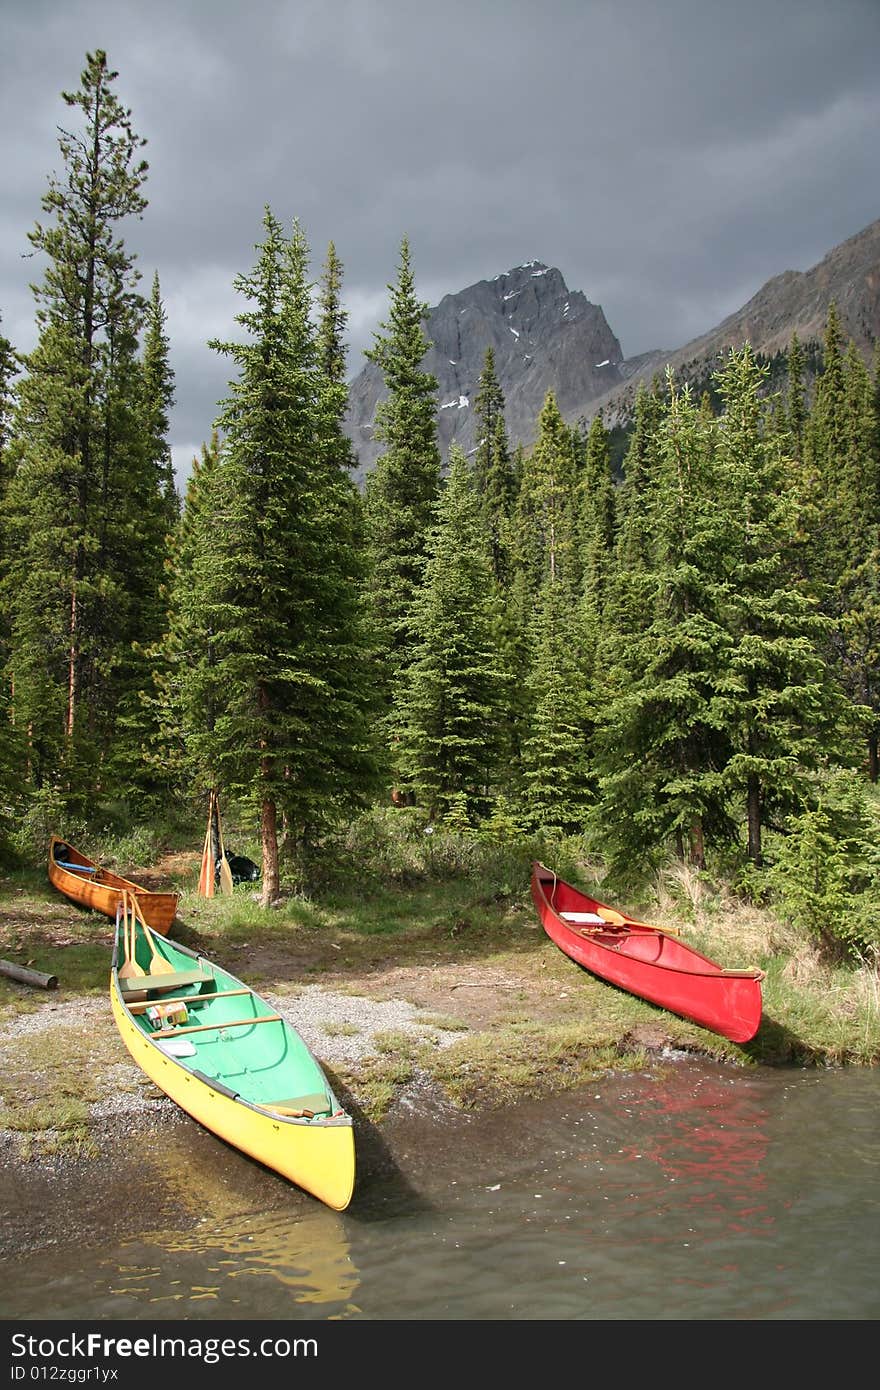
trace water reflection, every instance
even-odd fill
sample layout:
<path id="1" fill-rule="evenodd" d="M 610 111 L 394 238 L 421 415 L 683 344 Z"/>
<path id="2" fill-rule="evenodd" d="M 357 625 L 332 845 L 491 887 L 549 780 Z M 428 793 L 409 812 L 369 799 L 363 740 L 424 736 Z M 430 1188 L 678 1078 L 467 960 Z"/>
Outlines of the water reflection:
<path id="1" fill-rule="evenodd" d="M 108 1268 L 107 1293 L 125 1305 L 126 1311 L 111 1314 L 120 1317 L 136 1316 L 135 1306 L 143 1300 L 151 1304 L 155 1318 L 237 1316 L 233 1309 L 253 1303 L 254 1291 L 267 1282 L 275 1287 L 268 1296 L 271 1306 L 303 1305 L 301 1317 L 347 1314 L 358 1311 L 352 1301 L 360 1282 L 340 1214 L 306 1198 L 267 1212 L 260 1207 L 259 1194 L 290 1194 L 289 1187 L 209 1137 L 207 1144 L 189 1142 L 196 1136 L 185 1129 L 176 1132 L 175 1142 L 147 1151 L 144 1161 L 184 1218 L 174 1224 L 145 1225 L 119 1252 L 118 1280 Z M 254 1185 L 257 1201 L 242 1205 L 248 1177 Z M 213 1311 L 198 1311 L 195 1304 L 217 1304 Z"/>
<path id="2" fill-rule="evenodd" d="M 701 1217 L 701 1240 L 711 1239 L 715 1222 L 720 1230 L 772 1235 L 774 1217 L 767 1204 L 768 1179 L 763 1166 L 769 1143 L 767 1128 L 770 1112 L 764 1100 L 739 1078 L 700 1075 L 691 1089 L 682 1089 L 679 1078 L 663 1080 L 640 1094 L 631 1114 L 645 1141 L 626 1143 L 609 1163 L 653 1162 L 666 1181 L 683 1184 L 684 1208 Z"/>
<path id="3" fill-rule="evenodd" d="M 107 1269 L 107 1293 L 121 1303 L 111 1316 L 138 1316 L 134 1306 L 146 1300 L 156 1318 L 200 1316 L 191 1305 L 213 1302 L 218 1306 L 204 1316 L 233 1317 L 243 1304 L 253 1307 L 257 1287 L 267 1281 L 277 1287 L 267 1296 L 278 1317 L 286 1304 L 303 1306 L 299 1314 L 289 1305 L 283 1315 L 309 1317 L 356 1313 L 353 1298 L 361 1281 L 351 1259 L 350 1246 L 337 1215 L 328 1211 L 287 1219 L 253 1216 L 205 1217 L 187 1231 L 150 1230 L 118 1251 L 119 1270 Z"/>
<path id="4" fill-rule="evenodd" d="M 490 1319 L 495 1320 L 876 1318 L 880 1309 L 875 1257 L 880 1244 L 880 1074 L 738 1070 L 682 1060 L 638 1077 L 608 1077 L 591 1088 L 492 1113 L 467 1115 L 444 1109 L 427 1115 L 405 1114 L 385 1126 L 381 1151 L 364 1144 L 366 1178 L 347 1211 L 335 1214 L 187 1121 L 158 1133 L 116 1177 L 117 1192 L 84 1247 L 65 1243 L 59 1226 L 41 1248 L 0 1261 L 0 1314 L 6 1318 L 217 1319 Z M 84 1200 L 72 1182 L 67 1204 Z"/>

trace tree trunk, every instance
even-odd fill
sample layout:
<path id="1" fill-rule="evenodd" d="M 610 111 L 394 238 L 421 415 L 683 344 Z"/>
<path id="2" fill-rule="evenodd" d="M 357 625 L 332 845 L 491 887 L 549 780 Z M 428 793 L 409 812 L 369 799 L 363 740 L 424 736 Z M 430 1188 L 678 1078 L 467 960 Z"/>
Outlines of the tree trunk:
<path id="1" fill-rule="evenodd" d="M 676 855 L 679 860 L 683 861 L 685 857 L 684 845 L 681 827 L 677 826 L 675 830 L 675 835 Z"/>
<path id="2" fill-rule="evenodd" d="M 69 632 L 68 681 L 68 698 L 66 724 L 66 734 L 69 741 L 72 737 L 74 732 L 77 693 L 77 599 L 75 585 L 71 597 Z"/>
<path id="3" fill-rule="evenodd" d="M 267 909 L 278 896 L 280 887 L 277 830 L 276 805 L 274 800 L 266 798 L 262 801 L 261 812 L 261 829 L 262 863 L 263 872 L 261 906 Z M 264 765 L 264 775 L 267 770 Z"/>
<path id="4" fill-rule="evenodd" d="M 702 822 L 700 817 L 695 817 L 692 823 L 689 834 L 690 842 L 690 862 L 701 871 L 705 868 L 705 852 Z"/>
<path id="5" fill-rule="evenodd" d="M 757 867 L 762 865 L 760 790 L 757 776 L 750 773 L 747 784 L 748 857 Z"/>
<path id="6" fill-rule="evenodd" d="M 868 755 L 869 777 L 872 784 L 876 784 L 878 780 L 878 732 L 875 730 L 869 734 L 868 741 Z"/>

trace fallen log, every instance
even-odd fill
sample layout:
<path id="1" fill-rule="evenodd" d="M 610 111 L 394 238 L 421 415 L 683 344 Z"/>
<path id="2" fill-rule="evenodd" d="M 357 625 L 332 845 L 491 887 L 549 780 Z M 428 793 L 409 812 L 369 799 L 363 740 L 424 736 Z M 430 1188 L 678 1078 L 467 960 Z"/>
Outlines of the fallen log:
<path id="1" fill-rule="evenodd" d="M 5 960 L 0 960 L 0 973 L 20 982 L 48 989 L 55 989 L 58 984 L 57 976 L 33 970 Z"/>

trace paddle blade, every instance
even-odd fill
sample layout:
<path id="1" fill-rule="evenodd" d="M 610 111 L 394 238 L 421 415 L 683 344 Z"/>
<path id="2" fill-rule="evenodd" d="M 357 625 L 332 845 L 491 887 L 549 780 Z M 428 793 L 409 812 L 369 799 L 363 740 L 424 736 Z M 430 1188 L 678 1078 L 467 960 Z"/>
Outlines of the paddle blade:
<path id="1" fill-rule="evenodd" d="M 137 897 L 133 895 L 132 934 L 134 940 L 135 924 L 135 917 L 142 930 L 151 954 L 149 974 L 175 973 L 175 967 L 158 949 L 155 936 L 145 919 L 137 902 Z"/>
<path id="2" fill-rule="evenodd" d="M 231 895 L 233 891 L 233 884 L 231 870 L 226 857 L 223 839 L 222 826 L 219 809 L 219 800 L 215 792 L 214 797 L 214 810 L 217 840 L 216 845 L 217 858 L 215 864 L 219 859 L 219 890 L 224 895 Z"/>
<path id="3" fill-rule="evenodd" d="M 124 950 L 124 961 L 117 971 L 118 977 L 123 978 L 141 977 L 147 973 L 137 962 L 135 948 L 135 928 L 133 910 L 129 916 L 130 902 L 128 893 L 124 891 L 117 912 L 121 909 L 123 928 Z"/>
<path id="4" fill-rule="evenodd" d="M 221 859 L 220 864 L 220 892 L 225 895 L 229 895 L 233 893 L 234 888 L 231 870 L 227 859 L 224 853 Z"/>
<path id="5" fill-rule="evenodd" d="M 198 895 L 208 898 L 213 897 L 215 892 L 215 863 L 212 844 L 213 840 L 213 796 L 212 796 L 200 870 L 198 885 Z"/>

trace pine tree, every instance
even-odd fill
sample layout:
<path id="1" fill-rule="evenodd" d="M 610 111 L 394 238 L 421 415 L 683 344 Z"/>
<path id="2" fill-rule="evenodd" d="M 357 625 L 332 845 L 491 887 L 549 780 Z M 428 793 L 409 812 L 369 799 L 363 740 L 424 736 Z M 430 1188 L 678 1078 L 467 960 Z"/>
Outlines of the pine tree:
<path id="1" fill-rule="evenodd" d="M 730 643 L 720 617 L 725 587 L 726 521 L 718 502 L 718 483 L 714 461 L 714 426 L 693 403 L 688 388 L 679 390 L 670 372 L 667 384 L 669 403 L 660 428 L 650 497 L 653 558 L 648 576 L 654 606 L 652 620 L 632 632 L 621 668 L 627 675 L 610 688 L 607 708 L 598 711 L 597 758 L 600 775 L 600 800 L 597 821 L 612 871 L 621 878 L 635 865 L 642 870 L 665 852 L 670 840 L 699 867 L 704 864 L 706 840 L 731 833 L 721 775 L 726 761 L 724 681 Z"/>
<path id="2" fill-rule="evenodd" d="M 523 786 L 523 819 L 536 830 L 556 835 L 582 832 L 594 790 L 592 771 L 587 760 L 587 698 L 583 669 L 577 657 L 578 646 L 571 599 L 561 578 L 548 573 L 538 595 L 533 626 L 530 633 L 531 661 L 525 684 L 528 701 L 521 755 Z"/>
<path id="3" fill-rule="evenodd" d="M 591 422 L 586 441 L 584 470 L 578 487 L 577 508 L 577 534 L 580 563 L 582 572 L 581 585 L 586 631 L 590 633 L 589 643 L 591 659 L 594 655 L 607 600 L 615 538 L 615 488 L 611 468 L 610 441 L 600 411 Z"/>
<path id="4" fill-rule="evenodd" d="M 868 770 L 872 782 L 878 777 L 878 739 L 880 735 L 880 540 L 880 500 L 878 486 L 876 395 L 871 377 L 855 344 L 851 340 L 843 357 L 843 407 L 838 444 L 839 474 L 837 509 L 841 525 L 850 534 L 846 550 L 840 555 L 834 591 L 834 613 L 840 620 L 831 645 L 839 662 L 845 690 L 855 705 L 871 712 L 864 725 L 868 748 Z"/>
<path id="5" fill-rule="evenodd" d="M 8 451 L 12 426 L 13 410 L 13 384 L 17 369 L 17 358 L 10 341 L 0 332 L 0 500 L 5 497 L 9 474 Z"/>
<path id="6" fill-rule="evenodd" d="M 606 689 L 611 678 L 628 684 L 630 676 L 638 676 L 638 669 L 630 670 L 630 657 L 634 649 L 633 638 L 647 629 L 653 621 L 656 592 L 655 564 L 656 548 L 654 504 L 658 469 L 658 443 L 665 411 L 656 380 L 650 391 L 642 382 L 636 393 L 634 425 L 623 467 L 624 477 L 616 497 L 616 533 L 597 656 L 605 675 Z"/>
<path id="7" fill-rule="evenodd" d="M 808 413 L 805 396 L 804 355 L 797 333 L 792 333 L 787 358 L 788 395 L 785 420 L 796 459 L 803 459 Z"/>
<path id="8" fill-rule="evenodd" d="M 413 629 L 416 645 L 405 698 L 401 703 L 402 725 L 400 762 L 406 778 L 434 816 L 448 813 L 456 797 L 463 799 L 471 821 L 486 815 L 501 760 L 506 692 L 505 673 L 493 640 L 498 599 L 485 543 L 482 512 L 470 466 L 459 445 L 450 446 L 448 479 L 441 492 L 437 524 L 429 535 L 425 574 L 414 604 Z"/>
<path id="9" fill-rule="evenodd" d="M 366 482 L 366 532 L 369 561 L 368 591 L 379 650 L 377 677 L 386 712 L 385 725 L 390 749 L 396 748 L 402 719 L 397 709 L 397 693 L 405 689 L 415 650 L 411 624 L 413 598 L 421 582 L 429 530 L 435 521 L 441 474 L 436 419 L 436 379 L 420 367 L 429 345 L 421 326 L 428 307 L 417 299 L 408 239 L 402 239 L 397 281 L 388 287 L 391 294 L 389 319 L 382 323 L 367 357 L 381 369 L 388 395 L 377 407 L 374 436 L 386 446 Z"/>
<path id="10" fill-rule="evenodd" d="M 483 367 L 474 404 L 475 432 L 478 443 L 472 459 L 478 495 L 480 499 L 494 576 L 501 589 L 505 590 L 510 580 L 510 529 L 515 481 L 505 419 L 505 397 L 496 375 L 493 349 L 489 346 L 485 353 Z"/>
<path id="11" fill-rule="evenodd" d="M 89 54 L 78 92 L 62 94 L 68 106 L 81 113 L 82 130 L 59 134 L 65 176 L 51 178 L 42 204 L 51 221 L 29 234 L 33 247 L 49 259 L 42 286 L 36 287 L 38 344 L 25 361 L 16 420 L 17 458 L 9 501 L 15 562 L 9 584 L 14 637 L 11 670 L 15 683 L 15 717 L 28 739 L 30 771 L 39 783 L 65 762 L 67 788 L 96 780 L 98 761 L 110 748 L 120 694 L 131 682 L 130 645 L 140 637 L 143 518 L 153 515 L 153 499 L 138 415 L 137 348 L 145 304 L 135 289 L 139 275 L 120 235 L 120 221 L 140 215 L 147 204 L 141 190 L 148 170 L 139 153 L 144 141 L 133 132 L 130 113 L 118 102 L 104 51 Z M 76 774 L 77 758 L 96 767 Z"/>
<path id="12" fill-rule="evenodd" d="M 211 673 L 216 661 L 216 615 L 210 603 L 217 485 L 222 445 L 216 428 L 191 465 L 180 519 L 172 534 L 162 594 L 166 612 L 161 641 L 148 651 L 153 679 L 143 699 L 148 710 L 145 760 L 155 777 L 180 785 L 202 779 L 205 786 L 217 785 L 216 767 L 209 761 L 205 767 L 191 752 L 187 731 L 198 729 L 213 730 L 219 710 L 211 702 L 217 695 Z"/>
<path id="13" fill-rule="evenodd" d="M 845 432 L 846 408 L 842 337 L 836 305 L 833 301 L 829 307 L 824 338 L 822 371 L 817 380 L 805 438 L 805 450 L 808 463 L 815 472 L 817 488 L 817 511 L 811 577 L 822 597 L 825 610 L 833 616 L 839 615 L 841 605 L 837 589 L 840 557 L 849 541 L 841 466 L 841 447 Z"/>
<path id="14" fill-rule="evenodd" d="M 327 687 L 324 703 L 324 744 L 317 749 L 322 760 L 321 771 L 329 789 L 321 820 L 358 804 L 365 793 L 374 786 L 383 752 L 375 732 L 378 704 L 374 676 L 375 657 L 365 591 L 366 564 L 362 499 L 352 476 L 356 458 L 343 426 L 348 402 L 345 335 L 348 316 L 342 305 L 343 265 L 330 241 L 322 271 L 317 320 L 318 424 L 315 440 L 317 471 L 316 505 L 320 512 L 317 524 L 320 543 L 314 556 L 315 626 L 311 635 Z M 308 831 L 304 818 L 301 830 Z"/>
<path id="15" fill-rule="evenodd" d="M 17 369 L 17 358 L 11 343 L 4 335 L 0 334 L 0 669 L 4 668 L 8 657 L 9 625 L 4 596 L 6 592 L 5 580 L 9 542 L 6 521 L 7 494 L 12 470 L 10 448 L 14 403 L 13 385 Z"/>
<path id="16" fill-rule="evenodd" d="M 14 381 L 17 370 L 17 357 L 9 340 L 0 333 L 0 671 L 4 671 L 9 654 L 8 592 L 6 582 L 9 540 L 6 518 L 6 500 L 12 466 L 10 445 L 14 400 Z M 16 739 L 10 712 L 9 686 L 5 676 L 0 679 L 0 861 L 9 853 L 9 837 L 14 821 L 16 801 L 21 790 L 21 770 L 24 760 L 20 740 Z"/>
<path id="17" fill-rule="evenodd" d="M 514 563 L 526 604 L 538 594 L 546 579 L 565 582 L 573 595 L 576 587 L 576 491 L 577 469 L 573 436 L 560 413 L 555 393 L 551 390 L 547 394 L 538 421 L 538 438 L 532 451 L 524 460 L 514 513 L 513 532 Z"/>
<path id="18" fill-rule="evenodd" d="M 623 466 L 623 478 L 617 498 L 617 546 L 621 566 L 627 568 L 644 564 L 651 547 L 648 509 L 646 499 L 651 490 L 656 469 L 656 443 L 664 409 L 657 382 L 650 391 L 642 381 L 637 389 L 634 413 L 634 424 Z"/>
<path id="19" fill-rule="evenodd" d="M 767 373 L 748 346 L 732 354 L 716 379 L 725 407 L 717 436 L 716 457 L 725 490 L 720 510 L 725 514 L 731 560 L 725 604 L 725 622 L 730 638 L 727 726 L 733 746 L 724 774 L 725 784 L 745 799 L 749 858 L 758 865 L 763 859 L 762 829 L 769 815 L 782 815 L 803 805 L 809 794 L 810 774 L 839 749 L 838 728 L 843 712 L 843 700 L 819 648 L 827 628 L 812 599 L 786 575 L 785 558 L 794 524 L 792 498 L 784 483 L 784 458 L 778 436 L 763 429 L 761 398 Z"/>
<path id="20" fill-rule="evenodd" d="M 158 492 L 163 502 L 167 531 L 172 530 L 180 515 L 180 499 L 177 491 L 171 451 L 168 440 L 171 410 L 175 400 L 175 383 L 169 355 L 170 345 L 166 330 L 167 317 L 160 295 L 159 275 L 155 273 L 151 296 L 147 309 L 143 362 L 144 419 L 150 457 L 156 471 Z"/>
<path id="21" fill-rule="evenodd" d="M 569 608 L 575 604 L 577 572 L 575 539 L 577 466 L 574 436 L 562 418 L 554 391 L 546 395 L 538 422 L 538 438 L 530 454 L 519 453 L 519 485 L 514 508 L 511 532 L 512 577 L 508 592 L 506 629 L 509 634 L 508 660 L 514 678 L 511 717 L 513 724 L 512 741 L 515 749 L 521 748 L 529 727 L 531 699 L 526 682 L 535 660 L 534 627 L 537 602 L 547 582 L 563 584 Z M 554 594 L 553 615 L 547 619 L 550 635 L 559 633 L 558 605 Z"/>
<path id="22" fill-rule="evenodd" d="M 351 480 L 340 466 L 339 426 L 345 396 L 321 368 L 307 272 L 308 250 L 298 223 L 289 239 L 268 207 L 254 271 L 236 278 L 236 287 L 252 307 L 236 316 L 250 336 L 247 342 L 211 344 L 234 360 L 239 372 L 217 424 L 224 436 L 220 463 L 212 482 L 210 552 L 200 546 L 195 559 L 193 589 L 213 641 L 193 671 L 184 674 L 190 751 L 208 777 L 259 809 L 263 860 L 263 904 L 271 903 L 279 889 L 278 817 L 281 812 L 294 845 L 301 845 L 342 809 L 352 806 L 363 792 L 367 759 L 365 651 L 358 645 L 356 588 L 348 527 Z M 359 677 L 346 670 L 344 685 L 339 673 L 355 659 L 362 663 Z M 193 533 L 197 543 L 204 533 L 199 524 Z"/>

